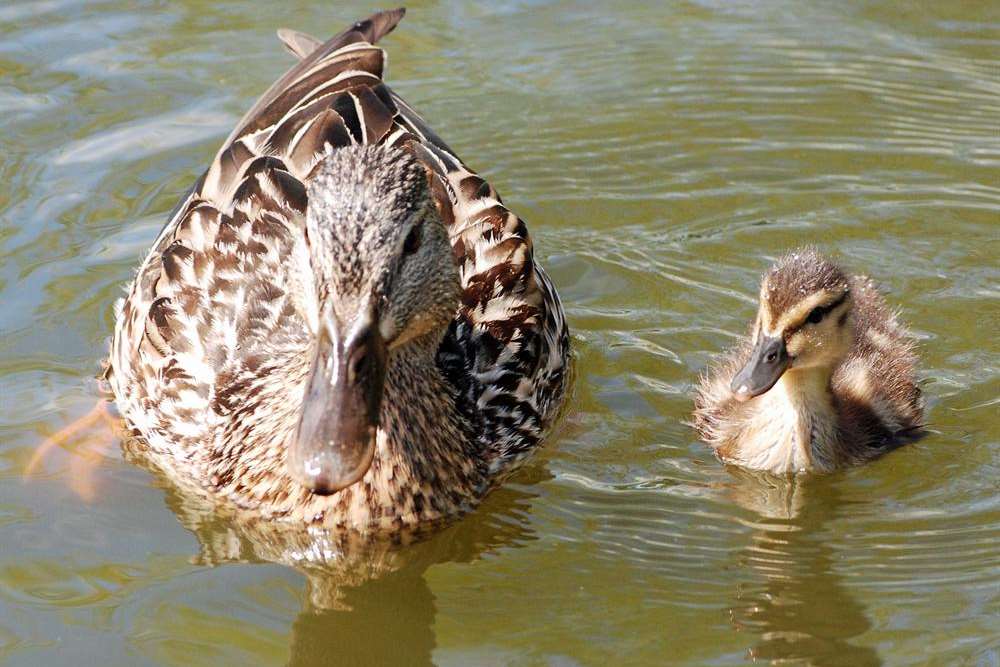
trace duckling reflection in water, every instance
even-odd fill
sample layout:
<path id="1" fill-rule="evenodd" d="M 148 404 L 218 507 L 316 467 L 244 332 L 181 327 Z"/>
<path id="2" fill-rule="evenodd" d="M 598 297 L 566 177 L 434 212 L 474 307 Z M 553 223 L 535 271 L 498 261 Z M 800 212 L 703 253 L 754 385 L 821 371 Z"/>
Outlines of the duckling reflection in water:
<path id="1" fill-rule="evenodd" d="M 867 607 L 855 595 L 856 588 L 837 569 L 846 554 L 829 541 L 830 528 L 865 506 L 865 501 L 844 496 L 836 478 L 811 476 L 776 477 L 771 474 L 732 467 L 726 497 L 747 512 L 745 524 L 752 527 L 745 548 L 738 553 L 734 570 L 740 573 L 727 610 L 734 629 L 748 637 L 747 656 L 752 661 L 817 665 L 849 665 L 853 667 L 876 667 L 883 663 L 875 648 L 867 644 L 863 636 L 873 628 Z"/>
<path id="2" fill-rule="evenodd" d="M 869 278 L 851 275 L 810 247 L 784 255 L 763 277 L 758 313 L 751 334 L 702 377 L 695 399 L 694 427 L 722 461 L 774 473 L 809 471 L 825 472 L 870 461 L 921 431 L 924 405 L 915 378 L 916 357 L 911 339 Z"/>

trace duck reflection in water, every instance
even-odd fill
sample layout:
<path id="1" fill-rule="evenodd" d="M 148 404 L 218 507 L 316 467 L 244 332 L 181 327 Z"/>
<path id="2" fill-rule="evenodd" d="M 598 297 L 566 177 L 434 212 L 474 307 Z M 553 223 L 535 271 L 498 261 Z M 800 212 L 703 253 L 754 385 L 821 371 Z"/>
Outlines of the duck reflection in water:
<path id="1" fill-rule="evenodd" d="M 732 467 L 733 482 L 729 488 L 732 498 L 743 508 L 754 514 L 755 528 L 749 544 L 739 554 L 738 570 L 747 572 L 747 578 L 738 584 L 733 605 L 728 611 L 736 631 L 758 634 L 757 642 L 748 649 L 748 657 L 755 661 L 802 661 L 795 664 L 865 667 L 883 664 L 875 650 L 851 642 L 872 628 L 865 609 L 852 595 L 834 568 L 835 550 L 829 543 L 827 529 L 851 504 L 840 497 L 832 478 L 792 476 L 781 477 Z"/>
<path id="2" fill-rule="evenodd" d="M 527 519 L 534 496 L 529 487 L 550 477 L 542 463 L 529 463 L 518 473 L 515 482 L 496 490 L 473 515 L 453 525 L 427 527 L 383 539 L 262 520 L 252 515 L 242 516 L 221 508 L 203 495 L 160 478 L 167 491 L 167 504 L 184 526 L 196 536 L 201 550 L 194 562 L 210 566 L 237 563 L 276 563 L 289 566 L 306 576 L 306 602 L 291 626 L 290 664 L 299 667 L 326 665 L 431 665 L 436 641 L 433 629 L 436 612 L 434 596 L 424 577 L 431 565 L 452 562 L 469 562 L 502 548 L 513 548 L 536 539 Z"/>

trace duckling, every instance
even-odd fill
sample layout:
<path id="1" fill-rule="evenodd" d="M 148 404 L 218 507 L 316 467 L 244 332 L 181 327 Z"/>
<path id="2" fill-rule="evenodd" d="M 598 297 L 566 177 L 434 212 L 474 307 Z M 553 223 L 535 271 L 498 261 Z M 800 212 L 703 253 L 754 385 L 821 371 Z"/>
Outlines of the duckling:
<path id="1" fill-rule="evenodd" d="M 868 277 L 850 274 L 809 246 L 784 255 L 763 277 L 758 313 L 749 335 L 703 375 L 695 397 L 694 428 L 724 462 L 775 473 L 807 471 L 826 472 L 872 460 L 920 432 L 923 422 L 923 400 L 915 379 L 917 359 L 911 337 Z"/>

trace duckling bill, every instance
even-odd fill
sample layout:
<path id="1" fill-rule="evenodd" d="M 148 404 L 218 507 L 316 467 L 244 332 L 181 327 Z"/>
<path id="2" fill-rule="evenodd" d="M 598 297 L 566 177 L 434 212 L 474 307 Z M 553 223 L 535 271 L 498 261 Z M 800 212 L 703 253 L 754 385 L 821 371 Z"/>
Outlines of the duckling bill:
<path id="1" fill-rule="evenodd" d="M 922 428 L 924 403 L 914 377 L 917 361 L 912 340 L 869 278 L 850 274 L 810 247 L 786 254 L 763 276 L 758 313 L 749 336 L 717 362 L 702 379 L 695 398 L 694 426 L 703 440 L 712 446 L 721 460 L 745 467 L 779 473 L 806 471 L 826 472 L 872 460 Z"/>

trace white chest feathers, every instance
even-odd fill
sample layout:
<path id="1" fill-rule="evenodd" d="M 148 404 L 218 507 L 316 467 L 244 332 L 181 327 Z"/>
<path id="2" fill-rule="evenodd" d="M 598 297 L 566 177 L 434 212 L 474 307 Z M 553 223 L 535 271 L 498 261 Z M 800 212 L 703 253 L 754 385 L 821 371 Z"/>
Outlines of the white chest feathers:
<path id="1" fill-rule="evenodd" d="M 828 378 L 801 371 L 788 371 L 771 390 L 749 402 L 743 428 L 738 441 L 728 457 L 732 462 L 746 467 L 780 473 L 807 471 L 830 471 L 836 468 L 837 418 L 830 396 Z"/>

